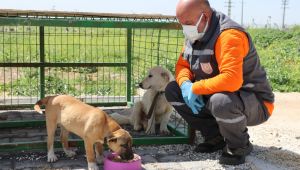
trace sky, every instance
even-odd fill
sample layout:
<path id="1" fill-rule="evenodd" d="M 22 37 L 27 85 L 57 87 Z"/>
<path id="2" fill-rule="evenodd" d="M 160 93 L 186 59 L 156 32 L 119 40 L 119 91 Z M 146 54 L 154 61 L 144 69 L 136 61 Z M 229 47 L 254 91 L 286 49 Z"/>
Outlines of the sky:
<path id="1" fill-rule="evenodd" d="M 22 0 L 22 4 L 19 0 L 0 0 L 0 9 L 15 9 L 38 10 L 47 10 L 70 11 L 90 12 L 109 13 L 154 14 L 175 15 L 175 11 L 178 0 Z M 270 22 L 273 27 L 277 25 L 281 28 L 283 12 L 282 4 L 282 0 L 244 0 L 244 15 L 243 19 L 244 25 L 259 26 L 263 26 Z M 288 4 L 286 12 L 285 25 L 300 25 L 300 0 L 287 0 Z M 242 0 L 232 0 L 232 5 L 231 18 L 241 24 Z M 208 0 L 213 8 L 226 14 L 228 10 L 227 5 L 228 0 Z"/>

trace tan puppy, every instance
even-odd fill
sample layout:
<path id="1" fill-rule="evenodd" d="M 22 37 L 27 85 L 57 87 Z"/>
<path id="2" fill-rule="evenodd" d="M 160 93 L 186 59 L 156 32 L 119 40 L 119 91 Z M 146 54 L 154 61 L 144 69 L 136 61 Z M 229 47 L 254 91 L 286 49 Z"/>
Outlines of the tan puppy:
<path id="1" fill-rule="evenodd" d="M 172 111 L 172 107 L 165 98 L 164 91 L 166 87 L 169 82 L 174 80 L 173 75 L 167 70 L 159 66 L 157 66 L 150 69 L 147 76 L 139 85 L 142 89 L 146 89 L 146 91 L 142 98 L 142 100 L 134 104 L 134 107 L 123 111 L 121 114 L 117 113 L 114 113 L 110 116 L 114 119 L 120 124 L 130 124 L 134 126 L 134 130 L 139 130 L 143 127 L 146 131 L 147 134 L 155 134 L 155 124 L 160 124 L 160 133 L 167 134 L 169 133 L 167 126 Z M 149 119 L 149 111 L 153 102 L 156 102 L 151 116 Z M 157 98 L 153 101 L 157 93 L 159 93 Z"/>
<path id="2" fill-rule="evenodd" d="M 34 108 L 37 112 L 42 113 L 39 105 L 45 105 L 46 123 L 48 137 L 47 141 L 48 155 L 48 162 L 53 162 L 57 160 L 53 146 L 55 133 L 58 123 L 61 128 L 61 141 L 63 145 L 63 149 L 67 156 L 72 157 L 76 153 L 68 148 L 68 137 L 69 131 L 74 133 L 82 138 L 84 142 L 88 164 L 88 168 L 96 170 L 99 168 L 95 162 L 102 163 L 103 159 L 102 155 L 103 149 L 103 143 L 107 137 L 107 143 L 109 148 L 121 156 L 122 159 L 129 160 L 133 158 L 132 145 L 132 138 L 128 132 L 122 128 L 103 111 L 97 108 L 84 103 L 70 96 L 64 95 L 57 96 L 50 96 L 40 100 L 35 104 Z M 95 143 L 96 160 L 95 161 L 94 147 Z"/>

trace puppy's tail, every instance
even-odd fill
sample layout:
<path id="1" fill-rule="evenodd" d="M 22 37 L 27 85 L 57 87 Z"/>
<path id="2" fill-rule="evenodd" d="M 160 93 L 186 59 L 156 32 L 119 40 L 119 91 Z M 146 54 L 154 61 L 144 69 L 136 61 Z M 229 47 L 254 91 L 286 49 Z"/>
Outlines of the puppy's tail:
<path id="1" fill-rule="evenodd" d="M 118 124 L 122 125 L 126 124 L 130 124 L 130 117 L 126 115 L 122 115 L 118 113 L 113 113 L 109 115 L 113 118 L 111 119 L 114 119 Z"/>
<path id="2" fill-rule="evenodd" d="M 47 97 L 46 97 L 36 102 L 36 104 L 34 106 L 34 110 L 41 114 L 43 114 L 42 110 L 41 110 L 40 106 L 47 104 L 49 99 L 53 97 L 54 96 L 49 96 Z"/>

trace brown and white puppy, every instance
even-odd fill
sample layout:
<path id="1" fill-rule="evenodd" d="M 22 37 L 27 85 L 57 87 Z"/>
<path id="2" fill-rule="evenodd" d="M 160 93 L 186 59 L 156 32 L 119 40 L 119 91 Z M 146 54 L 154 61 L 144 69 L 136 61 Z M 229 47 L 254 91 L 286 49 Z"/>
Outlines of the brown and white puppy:
<path id="1" fill-rule="evenodd" d="M 103 111 L 98 108 L 91 106 L 80 101 L 73 97 L 65 95 L 60 95 L 58 96 L 49 96 L 40 100 L 35 104 L 34 108 L 37 112 L 42 113 L 40 106 L 45 105 L 46 124 L 48 137 L 47 141 L 48 155 L 48 162 L 53 162 L 57 160 L 53 147 L 55 132 L 57 125 L 60 125 L 61 131 L 61 141 L 63 145 L 63 149 L 67 156 L 71 157 L 75 155 L 75 152 L 69 149 L 68 142 L 68 135 L 70 131 L 81 137 L 84 141 L 88 165 L 88 169 L 99 170 L 96 162 L 102 163 L 103 159 L 102 155 L 103 151 L 103 144 L 106 137 L 107 139 L 107 143 L 109 148 L 121 156 L 122 159 L 129 160 L 133 158 L 132 145 L 132 137 L 127 131 L 123 129 Z M 94 143 L 95 145 L 96 158 L 95 160 L 94 147 Z"/>
<path id="2" fill-rule="evenodd" d="M 165 134 L 169 133 L 167 126 L 170 116 L 172 112 L 172 106 L 168 102 L 165 97 L 164 92 L 166 87 L 168 83 L 174 80 L 173 75 L 167 70 L 159 66 L 157 66 L 150 69 L 147 76 L 144 79 L 139 85 L 141 88 L 146 90 L 142 98 L 142 100 L 135 103 L 134 104 L 133 108 L 127 109 L 120 113 L 114 113 L 110 116 L 114 119 L 120 124 L 130 124 L 134 126 L 134 130 L 139 130 L 143 127 L 147 134 L 155 134 L 155 124 L 160 124 L 160 133 Z M 157 102 L 153 110 L 151 117 L 147 116 L 153 102 Z M 159 94 L 155 101 L 154 100 L 155 96 L 158 92 Z"/>

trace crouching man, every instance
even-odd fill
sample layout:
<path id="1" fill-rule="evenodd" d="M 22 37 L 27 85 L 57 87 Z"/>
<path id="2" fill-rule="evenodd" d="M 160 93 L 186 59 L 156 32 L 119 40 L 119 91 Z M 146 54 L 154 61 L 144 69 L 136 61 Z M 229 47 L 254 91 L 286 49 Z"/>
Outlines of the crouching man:
<path id="1" fill-rule="evenodd" d="M 274 106 L 274 95 L 267 79 L 265 70 L 261 66 L 258 54 L 252 42 L 250 35 L 238 24 L 225 15 L 212 9 L 209 4 L 208 0 L 179 0 L 176 11 L 176 15 L 183 28 L 183 32 L 185 36 L 185 45 L 176 65 L 176 81 L 170 82 L 166 88 L 165 94 L 168 101 L 189 124 L 192 128 L 199 130 L 205 139 L 204 143 L 199 144 L 195 149 L 196 152 L 207 153 L 223 149 L 219 162 L 222 164 L 237 165 L 245 162 L 245 157 L 252 151 L 253 147 L 249 140 L 249 135 L 246 127 L 260 124 L 266 121 L 272 113 Z"/>

